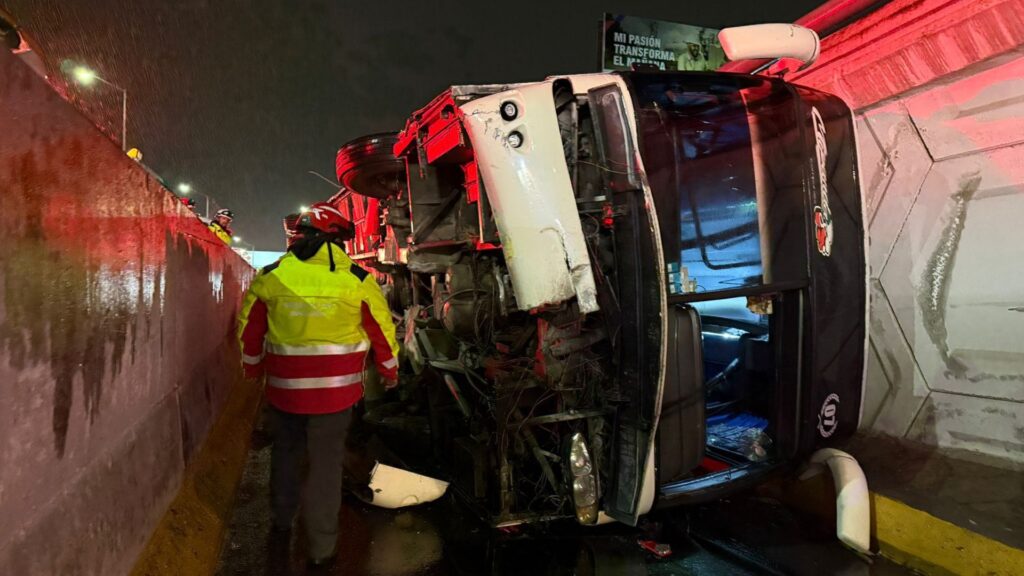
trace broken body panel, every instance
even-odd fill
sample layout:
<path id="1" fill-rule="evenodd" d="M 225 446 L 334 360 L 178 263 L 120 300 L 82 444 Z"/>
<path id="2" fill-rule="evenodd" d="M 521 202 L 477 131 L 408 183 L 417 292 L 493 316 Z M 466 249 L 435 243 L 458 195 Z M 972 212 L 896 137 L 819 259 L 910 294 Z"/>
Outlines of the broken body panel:
<path id="1" fill-rule="evenodd" d="M 839 99 L 777 80 L 719 73 L 625 73 L 556 77 L 532 84 L 453 87 L 411 117 L 402 133 L 359 138 L 339 150 L 338 177 L 350 190 L 332 201 L 357 224 L 350 252 L 386 282 L 392 307 L 404 317 L 406 376 L 401 412 L 427 415 L 436 464 L 460 493 L 496 525 L 574 516 L 584 524 L 611 518 L 632 524 L 656 503 L 698 502 L 758 480 L 763 474 L 852 433 L 858 424 L 864 356 L 866 294 L 862 217 L 851 112 Z"/>

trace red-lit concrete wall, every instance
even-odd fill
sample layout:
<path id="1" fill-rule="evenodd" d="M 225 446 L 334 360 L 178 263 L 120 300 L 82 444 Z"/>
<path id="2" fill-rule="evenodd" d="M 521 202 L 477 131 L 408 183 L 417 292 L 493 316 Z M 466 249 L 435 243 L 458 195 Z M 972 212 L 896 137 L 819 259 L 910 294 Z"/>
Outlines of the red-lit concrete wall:
<path id="1" fill-rule="evenodd" d="M 21 576 L 41 574 L 109 575 L 126 574 L 178 487 L 184 469 L 196 451 L 238 375 L 239 353 L 233 335 L 233 319 L 252 269 L 216 238 L 181 204 L 19 61 L 0 49 L 0 413 L 0 573 Z"/>
<path id="2" fill-rule="evenodd" d="M 945 447 L 961 448 L 1024 463 L 1024 0 L 895 0 L 874 13 L 822 41 L 822 60 L 792 80 L 841 95 L 857 110 L 860 164 L 870 221 L 871 309 L 871 353 L 862 427 Z"/>

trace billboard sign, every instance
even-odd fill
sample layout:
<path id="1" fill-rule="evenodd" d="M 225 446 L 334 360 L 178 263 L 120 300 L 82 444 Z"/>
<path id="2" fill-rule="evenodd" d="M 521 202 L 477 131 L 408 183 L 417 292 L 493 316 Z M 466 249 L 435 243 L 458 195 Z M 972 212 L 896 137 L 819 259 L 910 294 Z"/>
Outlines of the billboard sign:
<path id="1" fill-rule="evenodd" d="M 650 65 L 662 70 L 700 71 L 715 70 L 727 61 L 717 38 L 718 30 L 671 22 L 617 14 L 606 14 L 603 21 L 602 64 L 603 71 L 630 70 L 636 65 Z"/>

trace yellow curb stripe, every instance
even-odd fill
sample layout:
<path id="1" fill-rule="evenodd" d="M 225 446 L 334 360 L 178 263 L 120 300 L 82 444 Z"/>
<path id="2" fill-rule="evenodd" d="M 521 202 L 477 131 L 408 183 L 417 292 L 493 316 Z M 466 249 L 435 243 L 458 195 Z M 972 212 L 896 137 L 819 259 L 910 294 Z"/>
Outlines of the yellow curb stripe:
<path id="1" fill-rule="evenodd" d="M 876 493 L 871 493 L 873 508 L 873 521 L 880 552 L 885 556 L 895 561 L 928 574 L 984 575 L 989 576 L 1012 576 L 1024 574 L 1024 550 L 1017 549 L 965 529 L 900 502 Z"/>
<path id="2" fill-rule="evenodd" d="M 250 441 L 251 427 L 257 411 L 262 393 L 261 387 L 245 382 L 239 382 L 234 385 L 220 414 L 195 458 L 184 474 L 182 487 L 164 515 L 133 568 L 132 576 L 199 575 L 215 573 L 238 486 L 245 466 Z"/>

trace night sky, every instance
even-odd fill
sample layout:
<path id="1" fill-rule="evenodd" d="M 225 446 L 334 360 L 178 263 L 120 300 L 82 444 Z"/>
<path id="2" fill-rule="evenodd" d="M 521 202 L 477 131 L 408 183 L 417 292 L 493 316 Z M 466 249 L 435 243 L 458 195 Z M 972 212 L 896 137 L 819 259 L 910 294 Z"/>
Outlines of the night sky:
<path id="1" fill-rule="evenodd" d="M 752 23 L 793 21 L 821 3 L 816 0 L 760 0 L 588 2 L 581 0 L 540 0 L 460 2 L 333 1 L 149 0 L 0 0 L 28 33 L 54 72 L 65 59 L 90 64 L 101 76 L 125 87 L 129 94 L 128 143 L 143 150 L 145 163 L 172 185 L 185 180 L 235 212 L 235 233 L 264 250 L 282 248 L 281 217 L 301 205 L 331 196 L 335 189 L 306 172 L 313 169 L 334 180 L 334 156 L 341 143 L 368 133 L 401 129 L 407 116 L 450 84 L 541 80 L 551 74 L 597 71 L 600 17 L 607 11 L 717 28 Z M 100 87 L 81 97 L 92 104 L 89 115 L 115 133 L 120 131 L 120 94 Z"/>

